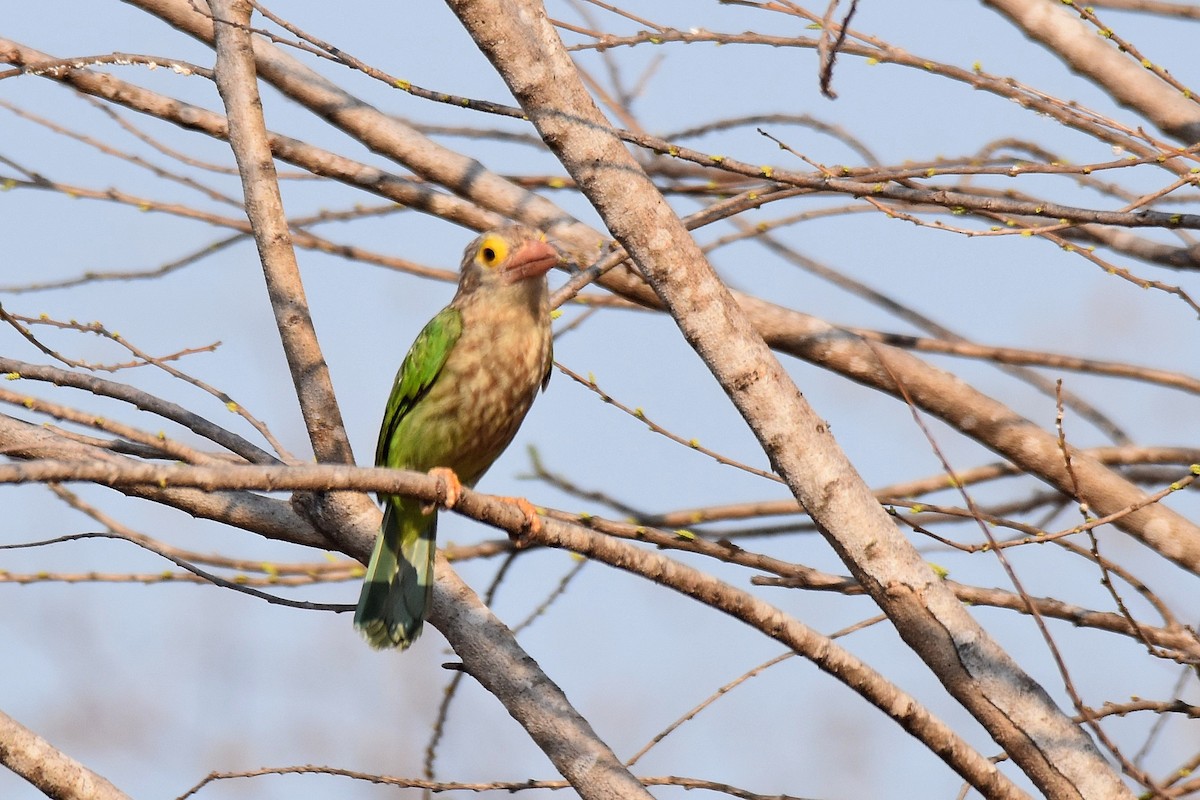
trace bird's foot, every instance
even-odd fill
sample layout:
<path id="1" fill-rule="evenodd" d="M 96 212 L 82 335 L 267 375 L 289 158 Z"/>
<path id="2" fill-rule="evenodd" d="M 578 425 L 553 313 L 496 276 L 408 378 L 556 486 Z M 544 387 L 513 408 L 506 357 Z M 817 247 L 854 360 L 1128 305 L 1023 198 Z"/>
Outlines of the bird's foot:
<path id="1" fill-rule="evenodd" d="M 542 531 L 542 522 L 534 506 L 527 499 L 520 497 L 506 497 L 501 499 L 514 505 L 519 509 L 525 518 L 524 523 L 518 531 L 509 533 L 509 537 L 515 547 L 519 549 L 528 546 L 530 542 L 530 537 L 535 536 Z"/>
<path id="2" fill-rule="evenodd" d="M 443 467 L 437 467 L 429 471 L 429 475 L 439 480 L 439 502 L 422 505 L 422 511 L 427 514 L 432 512 L 439 506 L 450 509 L 456 505 L 462 493 L 463 487 L 461 482 L 453 470 Z"/>

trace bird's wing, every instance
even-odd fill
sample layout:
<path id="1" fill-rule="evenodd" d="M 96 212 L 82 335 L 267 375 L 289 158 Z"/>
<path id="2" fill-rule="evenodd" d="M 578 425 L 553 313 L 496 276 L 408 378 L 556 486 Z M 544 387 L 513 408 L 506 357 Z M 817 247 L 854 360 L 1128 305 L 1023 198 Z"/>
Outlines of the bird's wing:
<path id="1" fill-rule="evenodd" d="M 388 466 L 386 459 L 388 447 L 401 421 L 433 384 L 462 333 L 463 323 L 461 312 L 454 307 L 447 307 L 430 320 L 413 343 L 398 371 L 388 400 L 376 450 L 376 465 Z"/>

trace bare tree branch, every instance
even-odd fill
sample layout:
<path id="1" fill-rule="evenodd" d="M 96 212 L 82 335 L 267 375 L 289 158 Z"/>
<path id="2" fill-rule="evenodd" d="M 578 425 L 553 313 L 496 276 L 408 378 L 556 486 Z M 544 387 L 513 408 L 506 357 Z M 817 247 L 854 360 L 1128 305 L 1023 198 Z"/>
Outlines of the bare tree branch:
<path id="1" fill-rule="evenodd" d="M 436 191 L 396 175 L 280 134 L 269 134 L 274 157 L 305 168 L 316 175 L 333 178 L 413 208 L 480 230 L 498 224 L 501 218 L 443 192 Z M 64 83 L 88 94 L 170 122 L 188 130 L 196 130 L 217 139 L 227 139 L 228 131 L 225 117 L 209 110 L 174 99 L 107 75 L 80 68 L 60 73 L 47 73 L 41 77 Z M 0 60 L 27 68 L 54 59 L 45 53 L 0 37 Z"/>
<path id="2" fill-rule="evenodd" d="M 1056 0 L 984 0 L 985 4 L 1003 15 L 1029 37 L 1039 42 L 1065 62 L 1070 69 L 1085 76 L 1105 90 L 1119 103 L 1143 115 L 1165 133 L 1188 146 L 1200 142 L 1200 105 L 1169 84 L 1151 68 L 1156 65 L 1141 63 L 1117 47 L 1094 28 L 1080 21 L 1079 14 L 1069 10 L 1075 3 Z"/>
<path id="3" fill-rule="evenodd" d="M 0 763 L 26 780 L 50 798 L 57 800 L 131 800 L 128 796 L 103 777 L 95 773 L 4 713 L 0 710 Z"/>
<path id="4" fill-rule="evenodd" d="M 318 460 L 349 464 L 354 461 L 331 380 L 312 323 L 284 211 L 262 111 L 248 28 L 252 7 L 247 0 L 209 0 L 215 18 L 216 82 L 227 111 L 229 140 L 238 164 L 246 204 L 278 329 L 312 445 Z"/>
<path id="5" fill-rule="evenodd" d="M 119 487 L 123 493 L 177 508 L 193 516 L 214 520 L 273 539 L 325 549 L 330 541 L 286 502 L 268 498 L 246 491 L 203 490 L 195 488 L 173 487 L 160 484 L 133 482 Z M 0 454 L 19 459 L 36 459 L 44 463 L 67 465 L 90 464 L 101 469 L 143 468 L 155 466 L 74 441 L 47 429 L 0 414 Z M 25 465 L 0 465 L 0 469 L 10 466 Z"/>
<path id="6" fill-rule="evenodd" d="M 874 501 L 868 489 L 709 266 L 697 246 L 589 97 L 545 12 L 535 0 L 448 0 L 450 6 L 503 78 L 543 137 L 641 270 L 692 345 L 754 431 L 775 468 L 853 572 L 896 625 L 902 637 L 1048 796 L 1107 798 L 1131 795 L 1089 739 L 986 633 L 938 579 Z"/>
<path id="7" fill-rule="evenodd" d="M 274 456 L 228 430 L 177 404 L 157 397 L 120 382 L 56 367 L 25 362 L 0 355 L 0 371 L 11 381 L 29 380 L 76 388 L 100 396 L 111 397 L 168 420 L 175 422 L 252 463 L 281 463 Z"/>

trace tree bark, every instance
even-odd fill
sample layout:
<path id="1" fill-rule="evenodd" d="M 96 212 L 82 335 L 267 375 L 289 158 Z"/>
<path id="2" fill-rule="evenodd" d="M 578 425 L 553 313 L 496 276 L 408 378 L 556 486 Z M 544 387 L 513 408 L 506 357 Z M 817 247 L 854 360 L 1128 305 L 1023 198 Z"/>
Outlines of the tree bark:
<path id="1" fill-rule="evenodd" d="M 0 763 L 29 782 L 52 800 L 131 800 L 128 796 L 106 779 L 60 751 L 43 738 L 0 711 Z"/>

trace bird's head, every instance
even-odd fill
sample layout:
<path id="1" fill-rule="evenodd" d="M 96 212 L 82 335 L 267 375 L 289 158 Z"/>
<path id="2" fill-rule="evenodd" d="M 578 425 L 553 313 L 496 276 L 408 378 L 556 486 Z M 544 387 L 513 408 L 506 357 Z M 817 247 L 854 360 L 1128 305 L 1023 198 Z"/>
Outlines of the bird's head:
<path id="1" fill-rule="evenodd" d="M 560 255 L 545 239 L 544 235 L 534 229 L 518 225 L 488 230 L 474 240 L 465 251 L 460 273 L 460 293 L 467 293 L 479 288 L 490 289 L 526 285 L 539 289 L 545 286 L 544 276 L 560 259 Z"/>

